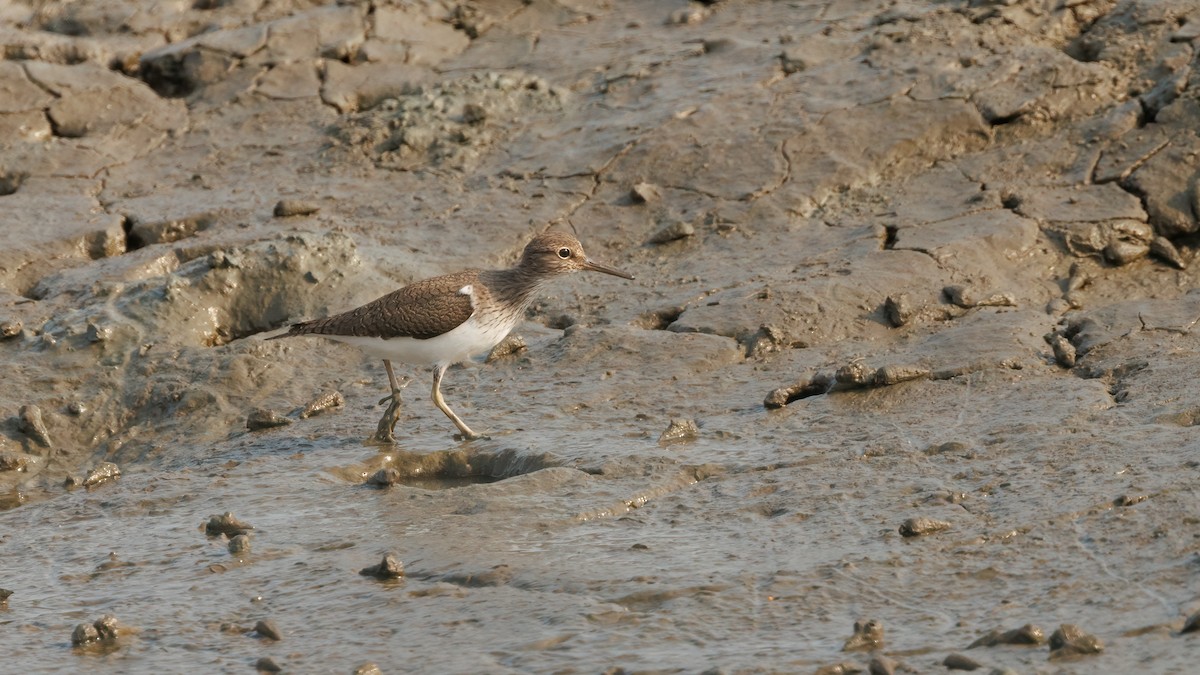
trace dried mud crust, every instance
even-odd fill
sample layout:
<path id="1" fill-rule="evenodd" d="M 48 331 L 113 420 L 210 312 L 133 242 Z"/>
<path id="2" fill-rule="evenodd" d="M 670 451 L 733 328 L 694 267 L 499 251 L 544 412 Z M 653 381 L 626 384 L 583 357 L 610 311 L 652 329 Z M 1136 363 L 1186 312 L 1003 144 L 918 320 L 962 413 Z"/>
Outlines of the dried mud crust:
<path id="1" fill-rule="evenodd" d="M 505 73 L 489 72 L 420 87 L 416 91 L 384 100 L 375 109 L 347 115 L 332 128 L 331 136 L 343 151 L 362 153 L 380 168 L 402 170 L 430 167 L 463 171 L 474 167 L 484 154 L 523 127 L 535 124 L 538 118 L 563 111 L 570 99 L 566 91 L 552 86 L 541 78 L 514 72 Z"/>

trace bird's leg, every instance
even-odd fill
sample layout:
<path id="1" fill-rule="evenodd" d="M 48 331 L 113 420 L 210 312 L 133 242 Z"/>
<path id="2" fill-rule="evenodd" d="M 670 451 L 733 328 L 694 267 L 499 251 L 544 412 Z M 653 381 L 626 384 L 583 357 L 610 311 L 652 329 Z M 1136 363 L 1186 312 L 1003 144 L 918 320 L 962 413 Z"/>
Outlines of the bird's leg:
<path id="1" fill-rule="evenodd" d="M 407 380 L 403 384 L 399 384 L 396 378 L 390 361 L 385 359 L 383 362 L 388 375 L 392 393 L 380 400 L 380 405 L 386 402 L 390 403 L 378 425 L 374 440 L 381 442 L 394 442 L 394 428 L 398 421 L 401 405 L 401 389 L 408 384 Z"/>
<path id="2" fill-rule="evenodd" d="M 438 365 L 435 371 L 432 392 L 432 400 L 439 409 L 450 418 L 459 429 L 464 440 L 486 439 L 486 436 L 473 432 L 459 416 L 453 412 L 445 402 L 442 396 L 440 389 L 441 382 L 448 365 Z"/>

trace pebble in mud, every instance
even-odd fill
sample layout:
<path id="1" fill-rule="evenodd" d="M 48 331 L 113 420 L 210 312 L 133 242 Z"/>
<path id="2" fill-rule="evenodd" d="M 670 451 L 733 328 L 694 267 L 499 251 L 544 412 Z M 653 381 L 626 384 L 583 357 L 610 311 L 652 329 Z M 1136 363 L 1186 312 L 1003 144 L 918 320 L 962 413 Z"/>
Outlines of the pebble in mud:
<path id="1" fill-rule="evenodd" d="M 901 327 L 910 322 L 915 312 L 909 295 L 905 293 L 901 293 L 896 295 L 891 295 L 886 298 L 883 306 L 884 314 L 890 325 L 894 327 Z"/>
<path id="2" fill-rule="evenodd" d="M 48 448 L 52 447 L 47 427 L 44 421 L 41 409 L 36 405 L 30 404 L 21 406 L 18 419 L 18 430 L 32 438 L 40 444 Z"/>
<path id="3" fill-rule="evenodd" d="M 687 238 L 695 234 L 695 227 L 690 223 L 682 221 L 678 221 L 664 226 L 654 232 L 648 239 L 648 243 L 656 245 L 660 245 Z"/>
<path id="4" fill-rule="evenodd" d="M 673 443 L 693 440 L 699 436 L 699 428 L 696 422 L 691 419 L 672 419 L 666 429 L 663 431 L 658 440 L 659 444 L 669 444 Z"/>
<path id="5" fill-rule="evenodd" d="M 943 660 L 943 664 L 947 669 L 973 671 L 983 667 L 981 663 L 965 655 L 957 653 L 951 653 Z"/>
<path id="6" fill-rule="evenodd" d="M 1129 507 L 1140 503 L 1148 499 L 1148 495 L 1121 495 L 1113 500 L 1113 505 L 1117 507 Z"/>
<path id="7" fill-rule="evenodd" d="M 339 391 L 332 391 L 323 394 L 307 404 L 300 414 L 300 418 L 304 419 L 325 413 L 331 410 L 343 408 L 345 404 L 344 396 Z"/>
<path id="8" fill-rule="evenodd" d="M 8 339 L 16 337 L 20 335 L 23 327 L 22 321 L 17 320 L 5 320 L 0 322 L 0 339 Z"/>
<path id="9" fill-rule="evenodd" d="M 353 675 L 382 675 L 382 671 L 378 665 L 372 662 L 368 662 L 359 666 L 353 671 Z"/>
<path id="10" fill-rule="evenodd" d="M 1054 659 L 1100 653 L 1104 648 L 1102 641 L 1093 635 L 1085 632 L 1074 624 L 1062 624 L 1050 637 L 1049 644 L 1051 652 L 1049 658 Z"/>
<path id="11" fill-rule="evenodd" d="M 845 641 L 842 651 L 868 651 L 882 648 L 884 641 L 884 626 L 878 621 L 873 619 L 857 620 L 854 625 L 854 633 Z"/>
<path id="12" fill-rule="evenodd" d="M 395 579 L 404 577 L 405 575 L 403 563 L 392 553 L 388 553 L 383 558 L 380 563 L 366 567 L 360 570 L 360 575 L 374 577 L 380 579 Z"/>
<path id="13" fill-rule="evenodd" d="M 1063 368 L 1071 368 L 1075 366 L 1077 359 L 1077 354 L 1075 346 L 1063 335 L 1056 333 L 1050 333 L 1043 338 L 1052 348 L 1056 363 Z"/>
<path id="14" fill-rule="evenodd" d="M 988 647 L 1005 644 L 1012 645 L 1040 645 L 1046 643 L 1046 637 L 1042 628 L 1033 624 L 1026 624 L 1021 627 L 1006 631 L 995 629 L 971 643 L 967 648 Z"/>
<path id="15" fill-rule="evenodd" d="M 278 627 L 275 622 L 269 619 L 259 620 L 255 625 L 253 631 L 260 637 L 271 640 L 278 641 L 282 639 L 282 635 Z"/>
<path id="16" fill-rule="evenodd" d="M 283 668 L 270 657 L 261 657 L 256 661 L 255 666 L 256 671 L 261 672 L 273 673 L 282 672 Z"/>
<path id="17" fill-rule="evenodd" d="M 250 548 L 250 539 L 248 534 L 239 534 L 232 537 L 229 542 L 227 547 L 230 553 L 234 554 L 248 552 Z"/>
<path id="18" fill-rule="evenodd" d="M 904 537 L 913 537 L 926 535 L 935 533 L 951 528 L 951 523 L 926 517 L 907 518 L 898 528 L 899 533 Z"/>
<path id="19" fill-rule="evenodd" d="M 19 472 L 27 469 L 29 458 L 24 455 L 12 452 L 5 451 L 0 453 L 0 471 L 15 471 Z"/>
<path id="20" fill-rule="evenodd" d="M 75 477 L 66 478 L 65 485 L 69 487 L 92 487 L 121 476 L 121 470 L 115 463 L 109 462 L 104 462 L 87 473 L 83 478 Z"/>
<path id="21" fill-rule="evenodd" d="M 261 408 L 251 411 L 247 417 L 246 424 L 246 428 L 251 431 L 275 428 L 291 424 L 293 420 L 287 417 L 281 415 L 273 411 Z"/>
<path id="22" fill-rule="evenodd" d="M 256 529 L 251 525 L 239 520 L 229 511 L 221 515 L 215 515 L 211 516 L 205 526 L 206 535 L 211 536 L 219 536 L 223 534 L 231 538 L 241 534 L 248 534 L 250 530 Z"/>
<path id="23" fill-rule="evenodd" d="M 661 192 L 658 186 L 650 183 L 640 182 L 631 187 L 630 193 L 630 199 L 635 203 L 650 203 L 658 201 L 661 197 Z"/>
<path id="24" fill-rule="evenodd" d="M 12 590 L 4 588 L 0 588 L 0 607 L 6 604 L 10 596 L 12 596 L 14 592 Z"/>
<path id="25" fill-rule="evenodd" d="M 1180 632 L 1181 635 L 1200 631 L 1200 610 L 1188 616 Z M 2 589 L 0 589 L 0 598 L 4 598 Z"/>
<path id="26" fill-rule="evenodd" d="M 320 210 L 320 206 L 314 203 L 308 201 L 291 199 L 282 199 L 274 205 L 273 216 L 278 217 L 307 216 L 316 213 Z"/>

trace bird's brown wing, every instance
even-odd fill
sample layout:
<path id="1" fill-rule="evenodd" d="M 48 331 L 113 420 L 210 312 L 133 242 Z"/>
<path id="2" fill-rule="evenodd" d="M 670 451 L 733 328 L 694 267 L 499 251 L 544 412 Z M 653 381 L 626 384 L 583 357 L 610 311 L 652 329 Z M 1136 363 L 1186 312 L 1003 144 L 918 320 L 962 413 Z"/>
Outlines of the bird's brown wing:
<path id="1" fill-rule="evenodd" d="M 355 309 L 325 318 L 294 324 L 287 333 L 275 337 L 284 337 L 309 334 L 388 338 L 403 337 L 426 339 L 448 332 L 467 320 L 473 312 L 471 296 L 459 292 L 478 278 L 474 270 L 468 271 L 426 279 L 402 288 Z"/>

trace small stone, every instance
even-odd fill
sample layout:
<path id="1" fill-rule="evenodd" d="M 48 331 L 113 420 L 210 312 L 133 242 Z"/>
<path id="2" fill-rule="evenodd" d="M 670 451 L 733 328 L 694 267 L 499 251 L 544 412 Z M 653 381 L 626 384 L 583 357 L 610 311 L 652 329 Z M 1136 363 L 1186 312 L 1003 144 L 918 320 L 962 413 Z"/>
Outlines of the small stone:
<path id="1" fill-rule="evenodd" d="M 663 431 L 658 440 L 659 444 L 667 444 L 684 441 L 689 441 L 695 439 L 699 434 L 699 428 L 695 421 L 691 419 L 672 419 L 667 428 Z"/>
<path id="2" fill-rule="evenodd" d="M 660 245 L 668 243 L 693 236 L 695 233 L 695 227 L 690 223 L 682 221 L 676 221 L 659 229 L 651 235 L 648 241 L 651 244 Z"/>
<path id="3" fill-rule="evenodd" d="M 966 287 L 959 285 L 952 285 L 943 288 L 943 295 L 950 303 L 960 307 L 967 308 L 973 307 L 974 303 L 971 297 L 970 292 Z"/>
<path id="4" fill-rule="evenodd" d="M 981 668 L 982 664 L 965 655 L 957 653 L 950 653 L 943 661 L 943 665 L 947 668 L 953 670 L 961 670 L 972 671 Z"/>
<path id="5" fill-rule="evenodd" d="M 1104 647 L 1102 641 L 1092 635 L 1085 632 L 1074 624 L 1062 624 L 1051 636 L 1049 641 L 1051 653 L 1049 658 L 1053 659 L 1081 655 L 1095 654 L 1103 651 Z"/>
<path id="6" fill-rule="evenodd" d="M 67 412 L 73 416 L 77 417 L 87 412 L 87 405 L 81 401 L 71 401 L 67 407 Z"/>
<path id="7" fill-rule="evenodd" d="M 78 646 L 97 641 L 100 639 L 97 630 L 92 624 L 82 623 L 76 626 L 72 634 L 71 641 L 73 645 Z"/>
<path id="8" fill-rule="evenodd" d="M 21 321 L 17 320 L 5 320 L 0 322 L 0 339 L 10 339 L 18 336 L 21 334 L 23 326 Z"/>
<path id="9" fill-rule="evenodd" d="M 331 410 L 343 408 L 345 404 L 345 400 L 342 394 L 337 391 L 332 391 L 323 394 L 307 404 L 300 414 L 300 418 L 304 419 L 324 413 Z"/>
<path id="10" fill-rule="evenodd" d="M 899 663 L 888 657 L 881 655 L 877 655 L 871 659 L 868 664 L 868 672 L 872 675 L 894 675 L 899 667 Z"/>
<path id="11" fill-rule="evenodd" d="M 671 13 L 667 22 L 668 24 L 683 25 L 695 24 L 705 20 L 711 11 L 701 6 L 689 6 L 688 8 L 677 10 Z"/>
<path id="12" fill-rule="evenodd" d="M 360 574 L 364 576 L 370 576 L 381 579 L 395 579 L 405 577 L 403 563 L 392 554 L 388 553 L 383 558 L 380 563 L 361 569 Z"/>
<path id="13" fill-rule="evenodd" d="M 1150 243 L 1149 250 L 1150 254 L 1156 257 L 1174 267 L 1181 270 L 1186 269 L 1187 264 L 1174 244 L 1167 238 L 1160 236 L 1156 236 Z"/>
<path id="14" fill-rule="evenodd" d="M 0 604 L 7 602 L 8 598 L 13 595 L 14 592 L 10 589 L 0 588 Z"/>
<path id="15" fill-rule="evenodd" d="M 22 405 L 19 411 L 18 430 L 28 435 L 40 444 L 48 448 L 53 447 L 44 421 L 41 409 L 36 405 Z"/>
<path id="16" fill-rule="evenodd" d="M 270 657 L 261 657 L 256 661 L 255 666 L 256 671 L 261 672 L 275 673 L 280 672 L 284 669 Z"/>
<path id="17" fill-rule="evenodd" d="M 107 481 L 121 477 L 121 472 L 119 468 L 115 463 L 109 462 L 104 462 L 87 473 L 81 484 L 85 487 L 91 487 Z"/>
<path id="18" fill-rule="evenodd" d="M 251 431 L 254 431 L 285 426 L 292 424 L 293 420 L 287 417 L 281 415 L 273 411 L 261 408 L 256 408 L 248 416 L 246 422 L 246 428 Z"/>
<path id="19" fill-rule="evenodd" d="M 1197 611 L 1189 616 L 1186 620 L 1179 634 L 1185 634 L 1200 631 L 1200 611 Z"/>
<path id="20" fill-rule="evenodd" d="M 275 205 L 273 213 L 275 217 L 307 216 L 316 213 L 320 210 L 320 206 L 314 203 L 308 201 L 291 199 L 282 199 Z"/>
<path id="21" fill-rule="evenodd" d="M 231 538 L 241 534 L 248 534 L 250 530 L 256 529 L 251 525 L 239 520 L 230 511 L 219 516 L 215 515 L 211 516 L 205 527 L 206 536 L 219 536 L 223 534 Z"/>
<path id="22" fill-rule="evenodd" d="M 1071 368 L 1075 366 L 1077 361 L 1077 354 L 1075 346 L 1064 336 L 1058 333 L 1051 333 L 1046 335 L 1044 339 L 1051 347 L 1053 351 L 1056 363 L 1063 368 Z"/>
<path id="23" fill-rule="evenodd" d="M 937 520 L 927 517 L 907 518 L 898 528 L 899 533 L 904 537 L 913 537 L 926 535 L 936 533 L 950 528 L 951 524 L 949 522 Z"/>
<path id="24" fill-rule="evenodd" d="M 253 630 L 260 637 L 276 641 L 282 640 L 282 635 L 274 621 L 267 619 L 264 620 L 259 620 L 255 625 Z"/>
<path id="25" fill-rule="evenodd" d="M 250 548 L 250 537 L 246 534 L 238 534 L 231 538 L 227 547 L 230 553 L 234 554 L 248 552 Z"/>
<path id="26" fill-rule="evenodd" d="M 491 363 L 497 360 L 527 351 L 527 346 L 526 342 L 521 336 L 510 334 L 492 349 L 486 359 L 486 363 Z"/>
<path id="27" fill-rule="evenodd" d="M 901 327 L 907 324 L 912 318 L 915 312 L 909 295 L 904 293 L 893 295 L 889 295 L 885 300 L 883 308 L 885 317 L 893 327 Z"/>
<path id="28" fill-rule="evenodd" d="M 872 619 L 860 620 L 855 622 L 853 635 L 844 642 L 843 651 L 868 651 L 882 648 L 884 640 L 884 629 L 881 623 Z"/>
<path id="29" fill-rule="evenodd" d="M 788 344 L 787 334 L 781 329 L 772 325 L 762 325 L 755 333 L 746 340 L 746 354 L 748 358 L 760 358 L 768 354 L 780 351 Z"/>
<path id="30" fill-rule="evenodd" d="M 649 183 L 641 182 L 634 185 L 630 191 L 630 199 L 636 203 L 650 203 L 658 201 L 661 197 L 661 192 L 659 186 Z"/>
<path id="31" fill-rule="evenodd" d="M 368 662 L 361 665 L 356 668 L 353 675 L 383 675 L 382 671 L 378 665 L 372 662 Z"/>
<path id="32" fill-rule="evenodd" d="M 400 482 L 402 478 L 401 472 L 397 469 L 393 467 L 386 467 L 378 470 L 371 475 L 367 480 L 367 484 L 380 487 L 389 487 Z"/>
<path id="33" fill-rule="evenodd" d="M 1129 507 L 1147 500 L 1149 496 L 1145 495 L 1122 495 L 1113 500 L 1113 505 L 1117 507 Z"/>

